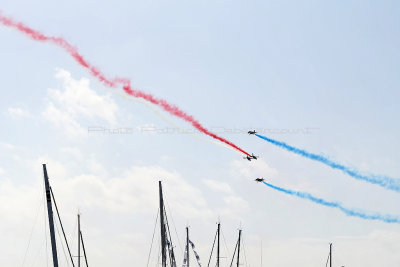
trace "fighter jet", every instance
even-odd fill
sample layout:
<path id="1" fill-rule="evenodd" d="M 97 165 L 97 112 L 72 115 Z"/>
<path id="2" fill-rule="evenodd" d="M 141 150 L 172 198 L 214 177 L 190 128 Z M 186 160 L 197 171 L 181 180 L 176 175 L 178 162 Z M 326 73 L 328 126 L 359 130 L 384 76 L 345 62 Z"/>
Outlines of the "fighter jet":
<path id="1" fill-rule="evenodd" d="M 255 130 L 251 131 L 252 130 L 248 131 L 249 136 L 250 135 L 253 135 L 257 133 Z"/>
<path id="2" fill-rule="evenodd" d="M 250 157 L 253 159 L 257 160 L 258 156 L 255 156 L 252 152 L 252 155 Z"/>
<path id="3" fill-rule="evenodd" d="M 249 160 L 247 161 L 250 161 L 254 158 L 252 156 L 246 155 L 247 156 L 242 158 Z"/>
<path id="4" fill-rule="evenodd" d="M 263 178 L 256 178 L 255 181 L 258 182 L 263 182 L 266 180 Z"/>
<path id="5" fill-rule="evenodd" d="M 251 155 L 245 155 L 247 156 L 242 158 L 249 160 L 247 161 L 251 161 L 253 159 L 257 160 L 258 156 L 256 156 L 252 153 Z"/>

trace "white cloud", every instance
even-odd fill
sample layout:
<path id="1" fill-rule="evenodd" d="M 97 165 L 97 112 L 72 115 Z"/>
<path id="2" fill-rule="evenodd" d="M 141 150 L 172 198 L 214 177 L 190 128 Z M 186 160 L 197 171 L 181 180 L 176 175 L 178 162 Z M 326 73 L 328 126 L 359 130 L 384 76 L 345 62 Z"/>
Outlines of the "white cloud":
<path id="1" fill-rule="evenodd" d="M 98 175 L 105 176 L 107 175 L 107 171 L 105 167 L 104 169 L 104 166 L 96 160 L 95 154 L 91 154 L 88 160 L 87 164 L 89 171 Z"/>
<path id="2" fill-rule="evenodd" d="M 232 194 L 233 192 L 233 191 L 229 184 L 215 180 L 214 180 L 207 179 L 203 180 L 203 183 L 211 189 L 215 191 L 219 191 L 228 194 Z"/>
<path id="3" fill-rule="evenodd" d="M 236 193 L 234 191 L 228 183 L 221 182 L 216 180 L 204 179 L 203 183 L 212 190 L 226 195 L 222 198 L 224 203 L 219 210 L 219 214 L 230 218 L 236 220 L 242 220 L 242 215 L 247 212 L 249 206 L 248 202 Z"/>
<path id="4" fill-rule="evenodd" d="M 5 173 L 4 168 L 3 170 L 0 166 L 0 175 L 1 175 Z"/>
<path id="5" fill-rule="evenodd" d="M 67 154 L 71 155 L 73 157 L 78 160 L 83 160 L 83 158 L 84 158 L 82 153 L 78 148 L 74 147 L 64 147 L 60 149 L 61 152 Z"/>
<path id="6" fill-rule="evenodd" d="M 53 89 L 49 89 L 49 96 L 59 103 L 73 116 L 82 115 L 89 118 L 100 118 L 105 120 L 112 124 L 116 123 L 116 112 L 118 111 L 118 107 L 114 102 L 109 95 L 98 95 L 95 91 L 90 88 L 90 81 L 84 77 L 80 80 L 74 80 L 68 71 L 60 69 L 55 76 L 64 82 L 65 91 L 61 92 Z"/>
<path id="7" fill-rule="evenodd" d="M 248 207 L 248 203 L 243 198 L 236 196 L 228 196 L 230 197 L 225 197 L 224 200 L 230 207 L 230 208 L 235 207 L 239 209 L 244 209 Z"/>
<path id="8" fill-rule="evenodd" d="M 33 117 L 31 113 L 28 111 L 21 108 L 9 107 L 8 109 L 8 113 L 11 117 L 16 118 L 31 118 Z"/>
<path id="9" fill-rule="evenodd" d="M 64 133 L 71 137 L 82 136 L 86 133 L 86 130 L 67 112 L 62 111 L 62 110 L 55 107 L 53 103 L 49 103 L 49 104 L 46 109 L 42 114 L 44 118 L 51 122 L 54 126 L 64 131 Z"/>
<path id="10" fill-rule="evenodd" d="M 52 89 L 48 89 L 49 102 L 44 112 L 42 113 L 43 117 L 53 123 L 57 128 L 65 130 L 65 133 L 72 137 L 83 135 L 86 131 L 79 122 L 81 119 L 90 120 L 93 124 L 100 123 L 107 123 L 107 125 L 115 125 L 117 122 L 116 118 L 119 108 L 109 95 L 98 95 L 90 86 L 90 82 L 87 78 L 82 78 L 79 80 L 75 80 L 68 71 L 60 69 L 56 74 L 56 78 L 63 82 L 63 90 Z"/>

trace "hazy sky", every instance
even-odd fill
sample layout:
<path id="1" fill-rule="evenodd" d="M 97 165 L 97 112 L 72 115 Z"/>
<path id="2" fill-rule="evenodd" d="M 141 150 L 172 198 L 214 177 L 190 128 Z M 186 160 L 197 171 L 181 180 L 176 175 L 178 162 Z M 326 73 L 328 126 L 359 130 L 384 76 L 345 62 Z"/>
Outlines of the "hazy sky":
<path id="1" fill-rule="evenodd" d="M 38 43 L 13 30 L 0 26 L 0 124 L 0 257 L 3 266 L 45 266 L 51 258 L 43 202 L 42 162 L 46 164 L 72 249 L 76 253 L 76 214 L 80 209 L 86 248 L 91 266 L 146 266 L 157 212 L 158 180 L 163 181 L 178 262 L 182 264 L 182 253 L 186 226 L 190 225 L 191 239 L 197 246 L 203 266 L 207 264 L 218 219 L 222 222 L 224 241 L 222 246 L 223 266 L 229 266 L 239 227 L 243 229 L 245 252 L 242 257 L 243 266 L 260 266 L 262 240 L 263 266 L 325 266 L 330 241 L 334 243 L 334 266 L 400 266 L 400 226 L 348 217 L 339 211 L 279 193 L 252 181 L 262 176 L 275 185 L 308 192 L 318 197 L 339 202 L 348 207 L 400 215 L 399 194 L 356 180 L 327 167 L 284 151 L 246 133 L 250 128 L 264 129 L 264 135 L 322 154 L 368 173 L 383 174 L 400 179 L 399 105 L 400 93 L 400 3 L 396 1 L 197 1 L 31 1 L 5 0 L 0 3 L 1 13 L 15 18 L 49 35 L 62 36 L 78 47 L 83 55 L 110 76 L 118 75 L 131 78 L 135 87 L 165 99 L 193 115 L 207 127 L 261 158 L 249 163 L 239 154 L 200 134 L 182 134 L 181 130 L 192 131 L 191 126 L 153 106 L 125 96 L 120 89 L 110 90 L 94 79 L 62 50 L 50 44 Z M 156 266 L 159 241 L 156 234 L 149 266 Z M 60 266 L 68 266 L 61 248 L 59 243 Z M 105 133 L 91 131 L 94 127 L 109 129 Z"/>

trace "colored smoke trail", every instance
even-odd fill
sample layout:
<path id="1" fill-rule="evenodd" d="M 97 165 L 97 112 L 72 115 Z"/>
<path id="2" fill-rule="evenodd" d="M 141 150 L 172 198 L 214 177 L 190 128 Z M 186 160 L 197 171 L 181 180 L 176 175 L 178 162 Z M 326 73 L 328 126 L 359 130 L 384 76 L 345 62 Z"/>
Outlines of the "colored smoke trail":
<path id="1" fill-rule="evenodd" d="M 254 134 L 258 137 L 272 144 L 299 155 L 312 160 L 320 162 L 334 169 L 340 170 L 346 174 L 356 179 L 365 181 L 374 184 L 378 185 L 384 188 L 398 192 L 400 192 L 400 180 L 385 176 L 377 175 L 365 175 L 361 174 L 358 170 L 345 166 L 339 163 L 333 161 L 321 155 L 316 154 L 308 152 L 302 149 L 291 146 L 283 142 L 278 141 L 258 134 Z"/>
<path id="2" fill-rule="evenodd" d="M 368 213 L 363 211 L 351 209 L 349 208 L 343 207 L 340 203 L 327 201 L 323 199 L 315 197 L 310 194 L 305 192 L 295 191 L 275 186 L 264 181 L 263 183 L 271 188 L 284 193 L 295 196 L 300 198 L 309 200 L 315 203 L 325 206 L 338 209 L 342 212 L 349 216 L 358 217 L 367 220 L 375 220 L 384 222 L 389 223 L 400 223 L 400 218 L 395 216 L 389 215 L 385 215 L 378 213 Z"/>
<path id="3" fill-rule="evenodd" d="M 21 23 L 11 18 L 3 16 L 0 12 L 0 23 L 7 27 L 15 29 L 22 33 L 23 33 L 32 38 L 33 40 L 43 42 L 49 42 L 63 49 L 74 58 L 73 59 L 84 68 L 88 70 L 91 75 L 110 88 L 122 87 L 125 92 L 133 97 L 140 98 L 160 107 L 169 113 L 182 119 L 191 124 L 194 128 L 207 135 L 222 142 L 235 149 L 247 155 L 251 155 L 231 142 L 219 136 L 205 128 L 205 127 L 192 116 L 183 111 L 176 106 L 168 103 L 167 101 L 157 98 L 150 94 L 132 88 L 130 80 L 126 78 L 116 77 L 110 79 L 96 67 L 90 63 L 79 53 L 77 48 L 61 37 L 48 36 Z"/>
<path id="4" fill-rule="evenodd" d="M 197 139 L 198 140 L 209 143 L 227 148 L 232 150 L 238 153 L 242 153 L 241 152 L 224 143 L 213 140 L 212 139 L 204 138 L 200 136 L 196 133 L 186 131 L 186 130 L 181 128 L 176 124 L 161 113 L 153 106 L 151 105 L 147 102 L 142 99 L 134 98 L 129 97 L 129 96 L 124 93 L 115 92 L 115 94 L 122 98 L 126 99 L 128 101 L 134 101 L 143 105 L 150 110 L 155 114 L 160 117 L 163 121 L 172 126 L 172 128 L 180 131 L 180 133 L 186 134 L 191 136 Z"/>

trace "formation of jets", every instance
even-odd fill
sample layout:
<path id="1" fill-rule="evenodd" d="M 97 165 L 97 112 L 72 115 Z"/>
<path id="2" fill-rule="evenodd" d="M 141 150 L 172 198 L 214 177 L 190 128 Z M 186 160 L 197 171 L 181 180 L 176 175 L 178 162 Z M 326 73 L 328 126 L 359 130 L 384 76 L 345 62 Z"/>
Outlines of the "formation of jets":
<path id="1" fill-rule="evenodd" d="M 246 159 L 249 161 L 251 161 L 253 159 L 257 160 L 258 156 L 256 156 L 253 154 L 249 155 L 245 155 L 247 156 L 243 158 Z M 254 181 L 258 182 L 256 183 L 263 182 L 266 180 L 263 178 L 256 178 Z M 255 130 L 252 130 L 248 131 L 249 136 L 250 135 L 253 135 L 257 133 Z"/>
<path id="2" fill-rule="evenodd" d="M 256 156 L 253 154 L 249 155 L 245 155 L 247 156 L 242 158 L 249 160 L 247 161 L 251 161 L 253 159 L 257 160 L 258 156 Z M 251 130 L 249 131 L 248 132 L 249 135 L 253 135 L 257 133 L 254 129 L 253 131 Z"/>

